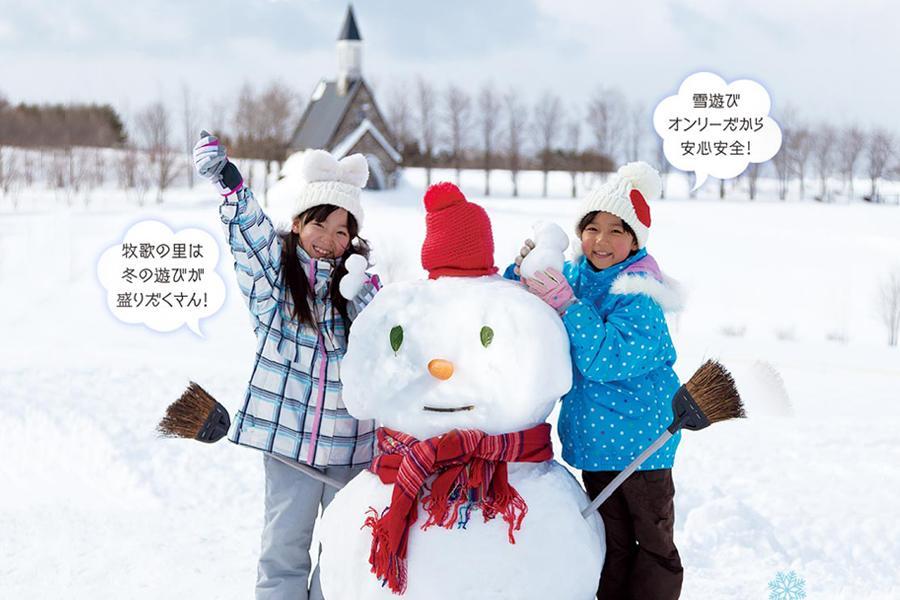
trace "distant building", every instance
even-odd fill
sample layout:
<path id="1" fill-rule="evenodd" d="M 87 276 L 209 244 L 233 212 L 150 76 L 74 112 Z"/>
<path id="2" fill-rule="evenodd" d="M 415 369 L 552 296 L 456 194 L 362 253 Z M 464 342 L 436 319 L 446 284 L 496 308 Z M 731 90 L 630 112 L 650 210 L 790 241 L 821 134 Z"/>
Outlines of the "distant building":
<path id="1" fill-rule="evenodd" d="M 366 156 L 370 169 L 368 189 L 382 189 L 394 187 L 398 170 L 403 158 L 395 147 L 393 138 L 375 101 L 374 96 L 362 76 L 362 41 L 351 5 L 337 42 L 338 71 L 336 80 L 320 80 L 296 129 L 288 148 L 290 153 L 308 149 L 325 149 L 340 158 L 353 153 L 361 153 Z"/>

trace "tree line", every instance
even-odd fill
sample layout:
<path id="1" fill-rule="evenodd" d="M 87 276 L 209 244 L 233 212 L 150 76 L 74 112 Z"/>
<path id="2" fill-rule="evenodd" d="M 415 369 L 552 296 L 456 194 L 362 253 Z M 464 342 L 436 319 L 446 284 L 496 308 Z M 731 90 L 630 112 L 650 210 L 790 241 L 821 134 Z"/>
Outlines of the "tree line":
<path id="1" fill-rule="evenodd" d="M 549 89 L 530 101 L 516 88 L 501 90 L 489 82 L 470 90 L 454 83 L 440 88 L 422 77 L 410 81 L 395 80 L 383 91 L 374 87 L 392 139 L 406 166 L 422 167 L 430 184 L 433 168 L 452 168 L 458 181 L 462 169 L 478 169 L 484 172 L 484 195 L 490 195 L 491 171 L 508 170 L 514 196 L 518 195 L 518 175 L 523 169 L 543 172 L 542 195 L 547 196 L 550 171 L 569 172 L 572 196 L 578 196 L 579 173 L 608 173 L 624 162 L 641 159 L 654 163 L 664 175 L 670 170 L 645 105 L 629 99 L 616 88 L 600 86 L 582 103 L 571 103 Z M 203 110 L 189 87 L 183 85 L 176 108 L 157 100 L 124 117 L 109 105 L 11 105 L 0 96 L 0 191 L 8 189 L 12 181 L 33 181 L 32 166 L 2 151 L 3 146 L 48 149 L 54 157 L 45 180 L 59 187 L 77 186 L 88 179 L 84 172 L 89 171 L 70 150 L 74 147 L 114 147 L 122 150 L 114 170 L 125 189 L 155 188 L 158 202 L 180 174 L 190 187 L 195 183 L 189 157 L 200 126 L 208 128 L 227 142 L 232 156 L 265 161 L 264 194 L 271 170 L 278 170 L 303 110 L 305 96 L 276 80 L 258 89 L 245 83 L 232 100 L 217 99 Z M 897 137 L 887 128 L 806 122 L 795 108 L 774 116 L 784 132 L 781 151 L 768 163 L 750 165 L 742 177 L 753 200 L 757 195 L 759 176 L 768 169 L 777 183 L 778 197 L 786 199 L 790 184 L 797 182 L 800 196 L 827 202 L 842 194 L 880 202 L 879 181 L 900 176 Z M 719 196 L 724 199 L 733 183 L 719 181 Z M 864 176 L 869 182 L 865 190 L 857 190 L 853 182 Z M 138 168 L 138 156 L 145 156 L 150 166 Z"/>

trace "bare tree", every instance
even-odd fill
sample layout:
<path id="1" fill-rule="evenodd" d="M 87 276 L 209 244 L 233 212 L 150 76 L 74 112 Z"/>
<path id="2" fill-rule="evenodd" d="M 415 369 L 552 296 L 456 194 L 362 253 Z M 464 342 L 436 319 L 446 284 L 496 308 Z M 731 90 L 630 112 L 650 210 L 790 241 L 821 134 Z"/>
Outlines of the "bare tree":
<path id="1" fill-rule="evenodd" d="M 296 120 L 299 115 L 302 105 L 297 96 L 290 88 L 277 81 L 273 82 L 257 95 L 249 84 L 245 83 L 239 92 L 235 117 L 235 132 L 234 149 L 235 155 L 247 159 L 256 159 L 264 161 L 264 169 L 262 191 L 263 198 L 267 197 L 268 183 L 275 164 L 277 171 L 285 157 Z M 248 171 L 248 185 L 252 185 L 253 171 L 252 166 Z"/>
<path id="2" fill-rule="evenodd" d="M 837 140 L 837 134 L 835 129 L 830 125 L 824 123 L 819 125 L 813 139 L 812 156 L 813 164 L 820 181 L 820 189 L 817 199 L 823 202 L 828 202 L 828 187 L 827 182 L 834 169 L 835 157 L 836 156 L 835 147 Z"/>
<path id="3" fill-rule="evenodd" d="M 8 195 L 12 187 L 19 178 L 19 172 L 16 154 L 12 148 L 8 148 L 0 147 L 0 190 L 4 195 Z"/>
<path id="4" fill-rule="evenodd" d="M 656 162 L 662 184 L 660 194 L 660 199 L 665 199 L 667 186 L 667 178 L 670 171 L 670 165 L 665 155 L 664 148 L 664 141 L 662 138 L 658 138 L 656 144 Z"/>
<path id="5" fill-rule="evenodd" d="M 580 142 L 582 125 L 580 118 L 575 118 L 566 125 L 566 146 L 565 155 L 567 167 L 569 171 L 571 179 L 571 194 L 572 198 L 577 198 L 577 177 L 582 168 L 582 162 Z"/>
<path id="6" fill-rule="evenodd" d="M 260 147 L 259 157 L 265 161 L 265 177 L 263 187 L 263 196 L 267 197 L 268 185 L 274 162 L 276 174 L 280 169 L 281 165 L 286 158 L 287 148 L 290 143 L 294 127 L 302 111 L 303 106 L 302 101 L 293 90 L 280 82 L 274 81 L 262 93 L 258 100 L 258 109 L 260 113 L 260 122 L 261 130 L 257 133 Z"/>
<path id="7" fill-rule="evenodd" d="M 527 122 L 527 110 L 520 98 L 518 92 L 512 89 L 503 96 L 507 129 L 506 134 L 506 151 L 513 188 L 513 197 L 518 197 L 518 175 L 521 168 L 525 127 Z"/>
<path id="8" fill-rule="evenodd" d="M 71 206 L 82 185 L 85 174 L 84 162 L 71 146 L 66 146 L 61 148 L 54 148 L 51 152 L 51 162 L 49 166 L 49 179 L 56 192 L 57 198 L 62 197 L 68 206 Z"/>
<path id="9" fill-rule="evenodd" d="M 543 175 L 542 196 L 547 198 L 548 192 L 548 178 L 549 172 L 553 165 L 553 148 L 559 133 L 561 117 L 561 102 L 558 96 L 546 90 L 536 104 L 534 112 L 534 125 L 539 151 L 539 159 Z"/>
<path id="10" fill-rule="evenodd" d="M 27 168 L 25 164 L 28 160 L 28 153 L 24 152 L 21 156 L 11 148 L 6 148 L 0 147 L 0 191 L 3 197 L 7 198 L 11 203 L 13 210 L 17 210 L 19 202 L 19 190 L 23 182 L 27 185 Z"/>
<path id="11" fill-rule="evenodd" d="M 871 183 L 871 188 L 869 198 L 871 202 L 878 202 L 878 192 L 877 188 L 878 180 L 885 174 L 889 161 L 893 158 L 894 152 L 894 137 L 887 131 L 878 127 L 870 135 L 866 150 L 868 162 L 868 173 Z"/>
<path id="12" fill-rule="evenodd" d="M 492 165 L 496 131 L 499 124 L 501 106 L 497 94 L 490 82 L 481 88 L 478 98 L 479 125 L 481 142 L 482 158 L 482 164 L 485 174 L 485 195 L 490 196 L 490 176 Z"/>
<path id="13" fill-rule="evenodd" d="M 239 156 L 243 158 L 256 158 L 259 150 L 256 140 L 256 135 L 262 129 L 261 118 L 255 91 L 249 82 L 245 82 L 241 87 L 238 93 L 233 123 L 235 141 L 230 149 L 235 157 Z M 248 186 L 254 188 L 253 176 L 255 171 L 251 166 L 242 170 Z"/>
<path id="14" fill-rule="evenodd" d="M 434 158 L 436 135 L 435 94 L 433 86 L 420 76 L 416 83 L 417 113 L 420 136 L 422 158 L 426 172 L 426 186 L 431 186 L 431 174 Z"/>
<path id="15" fill-rule="evenodd" d="M 635 103 L 627 108 L 627 140 L 626 155 L 628 161 L 636 161 L 640 159 L 643 141 L 646 131 L 646 120 L 645 107 L 640 103 Z"/>
<path id="16" fill-rule="evenodd" d="M 227 137 L 229 132 L 226 132 L 225 123 L 229 114 L 227 106 L 226 100 L 222 98 L 215 98 L 210 102 L 207 120 L 207 130 L 221 139 Z"/>
<path id="17" fill-rule="evenodd" d="M 34 184 L 37 167 L 33 152 L 28 152 L 23 156 L 22 167 L 22 176 L 25 187 L 30 187 Z"/>
<path id="18" fill-rule="evenodd" d="M 750 201 L 755 200 L 758 187 L 758 180 L 761 169 L 760 163 L 751 162 L 747 167 L 744 173 L 748 183 L 748 192 Z"/>
<path id="19" fill-rule="evenodd" d="M 626 129 L 627 115 L 625 98 L 618 90 L 602 87 L 597 89 L 589 101 L 587 112 L 587 124 L 595 139 L 595 146 L 600 155 L 607 156 L 614 165 L 617 161 L 623 135 Z"/>
<path id="20" fill-rule="evenodd" d="M 782 132 L 782 146 L 771 160 L 777 178 L 779 199 L 783 201 L 786 200 L 789 183 L 793 174 L 796 170 L 794 165 L 796 152 L 795 143 L 795 129 L 798 120 L 796 108 L 789 105 L 781 114 L 777 120 Z"/>
<path id="21" fill-rule="evenodd" d="M 170 186 L 177 174 L 176 160 L 177 154 L 172 150 L 170 120 L 168 110 L 162 102 L 155 102 L 144 109 L 136 116 L 136 129 L 152 168 L 154 184 L 157 190 L 156 203 L 162 203 L 165 190 Z"/>
<path id="22" fill-rule="evenodd" d="M 133 145 L 127 144 L 121 151 L 118 158 L 117 171 L 118 184 L 120 188 L 127 189 L 131 189 L 136 186 L 137 156 L 137 152 Z"/>
<path id="23" fill-rule="evenodd" d="M 888 342 L 891 347 L 897 346 L 900 341 L 900 268 L 895 268 L 882 283 L 879 300 L 879 306 L 881 319 L 887 330 L 888 334 Z"/>
<path id="24" fill-rule="evenodd" d="M 448 140 L 451 154 L 450 158 L 456 173 L 456 182 L 460 185 L 461 164 L 470 132 L 471 100 L 466 92 L 460 88 L 451 84 L 446 91 L 445 100 Z"/>
<path id="25" fill-rule="evenodd" d="M 387 124 L 393 135 L 398 150 L 405 156 L 408 145 L 414 144 L 414 138 L 412 134 L 410 105 L 409 98 L 409 91 L 405 82 L 398 82 L 391 89 L 387 106 Z"/>
<path id="26" fill-rule="evenodd" d="M 796 128 L 792 137 L 792 162 L 799 180 L 799 191 L 801 200 L 805 198 L 805 180 L 808 164 L 815 145 L 813 132 L 806 126 L 804 125 Z"/>
<path id="27" fill-rule="evenodd" d="M 194 184 L 194 173 L 192 153 L 193 153 L 193 147 L 197 140 L 198 133 L 196 121 L 196 107 L 191 95 L 191 90 L 187 84 L 183 83 L 181 88 L 182 94 L 182 123 L 184 138 L 184 146 L 186 162 L 185 167 L 186 178 L 189 189 L 192 189 Z"/>
<path id="28" fill-rule="evenodd" d="M 849 189 L 849 198 L 852 202 L 854 195 L 854 177 L 857 165 L 865 147 L 865 137 L 862 131 L 856 126 L 851 126 L 841 131 L 839 142 L 837 146 L 836 158 L 839 169 Z"/>
<path id="29" fill-rule="evenodd" d="M 778 184 L 778 194 L 780 200 L 785 201 L 788 191 L 788 187 L 793 171 L 793 163 L 791 154 L 790 141 L 793 132 L 789 127 L 782 126 L 782 146 L 776 154 L 771 160 L 772 165 L 775 171 Z"/>
<path id="30" fill-rule="evenodd" d="M 106 177 L 106 161 L 103 148 L 94 148 L 89 150 L 83 148 L 80 154 L 81 170 L 83 174 L 82 180 L 84 193 L 83 198 L 86 207 L 91 203 L 91 191 L 102 186 Z"/>

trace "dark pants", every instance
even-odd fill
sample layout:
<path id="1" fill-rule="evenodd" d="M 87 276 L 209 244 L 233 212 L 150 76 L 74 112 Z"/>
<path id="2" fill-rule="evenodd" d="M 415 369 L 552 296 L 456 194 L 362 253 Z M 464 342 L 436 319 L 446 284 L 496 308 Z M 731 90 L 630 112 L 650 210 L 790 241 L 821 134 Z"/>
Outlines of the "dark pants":
<path id="1" fill-rule="evenodd" d="M 682 587 L 683 571 L 680 558 L 673 539 L 674 519 L 674 487 L 671 469 L 636 471 L 599 508 L 606 531 L 606 556 L 597 596 L 598 600 L 669 600 L 678 598 Z M 592 500 L 619 473 L 614 471 L 583 471 L 582 475 L 586 490 Z"/>

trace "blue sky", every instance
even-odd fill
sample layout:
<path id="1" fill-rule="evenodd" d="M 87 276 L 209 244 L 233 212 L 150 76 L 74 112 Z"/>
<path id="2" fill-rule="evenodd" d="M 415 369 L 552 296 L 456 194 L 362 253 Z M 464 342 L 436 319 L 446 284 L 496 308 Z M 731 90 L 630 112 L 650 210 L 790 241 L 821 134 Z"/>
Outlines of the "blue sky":
<path id="1" fill-rule="evenodd" d="M 432 2 L 404 0 L 358 0 L 354 5 L 364 43 L 364 74 L 382 95 L 397 81 L 411 81 L 419 74 L 441 86 L 452 81 L 473 91 L 490 79 L 502 90 L 514 88 L 529 99 L 548 88 L 562 95 L 571 111 L 578 110 L 599 85 L 617 87 L 630 99 L 651 108 L 694 71 L 711 70 L 728 80 L 746 77 L 758 80 L 769 89 L 776 111 L 790 103 L 809 119 L 826 119 L 836 123 L 882 124 L 896 129 L 900 90 L 894 65 L 900 54 L 900 38 L 895 31 L 900 12 L 896 4 L 883 0 L 802 2 L 787 0 L 696 0 L 621 2 L 578 0 L 519 0 Z M 277 77 L 307 96 L 320 76 L 333 76 L 336 61 L 334 45 L 347 5 L 335 0 L 131 0 L 124 2 L 93 0 L 0 0 L 0 92 L 12 101 L 98 101 L 111 103 L 127 113 L 160 98 L 174 105 L 185 83 L 205 108 L 216 99 L 229 103 L 244 80 L 260 86 Z"/>

